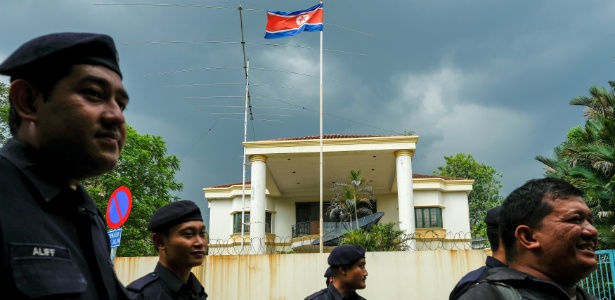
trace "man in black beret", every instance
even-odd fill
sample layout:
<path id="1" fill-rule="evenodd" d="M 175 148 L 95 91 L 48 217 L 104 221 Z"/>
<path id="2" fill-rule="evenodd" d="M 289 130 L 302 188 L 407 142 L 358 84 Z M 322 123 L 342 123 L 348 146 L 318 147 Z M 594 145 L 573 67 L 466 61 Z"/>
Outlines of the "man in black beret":
<path id="1" fill-rule="evenodd" d="M 12 136 L 0 151 L 0 261 L 0 278 L 3 293 L 14 299 L 42 298 L 49 299 L 127 299 L 126 290 L 116 277 L 110 257 L 110 245 L 102 215 L 81 184 L 83 180 L 109 172 L 115 167 L 126 138 L 125 119 L 123 113 L 129 98 L 123 85 L 116 48 L 112 38 L 105 34 L 64 32 L 45 35 L 32 39 L 15 50 L 0 66 L 0 74 L 10 77 L 9 99 L 10 103 L 9 126 Z"/>
<path id="2" fill-rule="evenodd" d="M 486 299 L 560 299 L 593 300 L 599 299 L 583 289 L 578 283 L 595 271 L 598 265 L 595 251 L 598 241 L 598 231 L 593 225 L 593 214 L 584 199 L 584 192 L 566 181 L 555 178 L 540 178 L 530 180 L 509 194 L 504 200 L 500 214 L 499 231 L 508 264 L 508 268 L 493 268 L 486 270 L 482 279 L 476 284 L 471 286 L 459 299 L 463 300 Z"/>
<path id="3" fill-rule="evenodd" d="M 331 282 L 332 273 L 331 268 L 332 267 L 328 267 L 325 272 L 324 276 L 326 279 L 326 286 L 329 286 Z"/>
<path id="4" fill-rule="evenodd" d="M 200 210 L 194 202 L 187 200 L 172 202 L 158 209 L 151 218 L 147 229 L 153 232 L 152 239 L 159 256 L 159 260 L 154 271 L 130 283 L 127 288 L 131 294 L 146 299 L 170 299 L 203 300 L 208 298 L 204 288 L 196 277 L 191 271 L 193 267 L 202 265 L 208 244 L 205 227 Z"/>
<path id="5" fill-rule="evenodd" d="M 487 226 L 487 236 L 491 247 L 492 255 L 487 257 L 486 260 L 485 265 L 468 273 L 463 277 L 459 281 L 449 295 L 449 300 L 453 300 L 457 299 L 472 285 L 479 281 L 483 276 L 487 269 L 501 267 L 507 267 L 505 251 L 499 233 L 499 225 L 501 206 L 498 206 L 487 211 L 485 222 Z"/>
<path id="6" fill-rule="evenodd" d="M 325 288 L 305 298 L 305 300 L 347 299 L 348 300 L 362 300 L 366 299 L 356 293 L 356 289 L 364 289 L 366 285 L 365 281 L 368 273 L 365 267 L 366 263 L 365 256 L 365 249 L 360 245 L 342 245 L 334 248 L 328 258 L 328 263 L 331 271 L 330 284 Z"/>

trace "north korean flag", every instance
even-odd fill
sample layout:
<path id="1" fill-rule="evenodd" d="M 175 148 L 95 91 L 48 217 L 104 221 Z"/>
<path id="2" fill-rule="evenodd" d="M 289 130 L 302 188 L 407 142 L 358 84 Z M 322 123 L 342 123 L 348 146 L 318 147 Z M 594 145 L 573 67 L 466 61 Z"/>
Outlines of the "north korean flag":
<path id="1" fill-rule="evenodd" d="M 297 11 L 289 13 L 280 11 L 267 11 L 267 21 L 265 38 L 270 39 L 286 37 L 295 35 L 305 31 L 311 32 L 314 31 L 323 31 L 323 4 L 321 3 L 305 10 Z"/>

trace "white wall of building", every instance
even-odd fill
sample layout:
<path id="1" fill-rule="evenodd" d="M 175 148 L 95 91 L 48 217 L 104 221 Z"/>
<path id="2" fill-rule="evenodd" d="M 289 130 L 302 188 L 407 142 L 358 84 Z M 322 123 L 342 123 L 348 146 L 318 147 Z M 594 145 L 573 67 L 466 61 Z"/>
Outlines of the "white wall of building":
<path id="1" fill-rule="evenodd" d="M 456 192 L 454 193 L 449 193 L 445 194 L 443 202 L 445 208 L 442 211 L 444 223 L 443 225 L 447 228 L 447 231 L 455 233 L 470 233 L 469 214 L 469 210 L 467 196 L 465 192 Z"/>

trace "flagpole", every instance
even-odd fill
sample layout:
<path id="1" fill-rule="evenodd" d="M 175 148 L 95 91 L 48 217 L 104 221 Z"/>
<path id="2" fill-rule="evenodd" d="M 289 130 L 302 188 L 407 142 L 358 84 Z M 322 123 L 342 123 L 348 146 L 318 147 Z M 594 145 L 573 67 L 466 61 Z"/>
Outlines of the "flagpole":
<path id="1" fill-rule="evenodd" d="M 320 32 L 320 234 L 320 253 L 323 253 L 323 75 L 323 46 L 322 48 L 323 40 L 323 35 L 324 27 Z M 321 5 L 324 1 L 320 0 Z"/>

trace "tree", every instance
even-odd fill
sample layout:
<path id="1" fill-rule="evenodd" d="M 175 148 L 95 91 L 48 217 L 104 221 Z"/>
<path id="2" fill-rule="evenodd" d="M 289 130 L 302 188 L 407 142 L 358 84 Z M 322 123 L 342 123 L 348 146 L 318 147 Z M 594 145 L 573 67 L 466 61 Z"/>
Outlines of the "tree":
<path id="1" fill-rule="evenodd" d="M 10 132 L 8 124 L 8 120 L 9 108 L 10 107 L 8 97 L 8 85 L 0 81 L 0 145 L 3 145 L 10 136 Z"/>
<path id="2" fill-rule="evenodd" d="M 404 251 L 408 250 L 408 241 L 412 239 L 411 235 L 407 235 L 403 230 L 394 229 L 395 223 L 390 222 L 385 224 L 374 224 L 368 231 L 361 228 L 346 232 L 344 236 L 340 238 L 339 245 L 350 244 L 360 244 L 368 251 Z"/>
<path id="3" fill-rule="evenodd" d="M 474 236 L 486 236 L 486 225 L 484 221 L 486 215 L 486 211 L 494 207 L 501 205 L 503 201 L 503 197 L 499 195 L 499 189 L 503 186 L 497 177 L 503 177 L 492 167 L 478 162 L 469 154 L 460 153 L 455 156 L 445 156 L 446 166 L 437 166 L 437 171 L 434 171 L 433 175 L 458 178 L 465 178 L 474 180 L 472 190 L 468 196 L 471 234 Z"/>
<path id="4" fill-rule="evenodd" d="M 117 256 L 136 256 L 157 255 L 151 242 L 151 235 L 146 229 L 150 218 L 158 208 L 179 198 L 171 195 L 171 191 L 181 191 L 184 185 L 175 181 L 175 174 L 179 169 L 180 162 L 178 158 L 172 155 L 167 156 L 166 144 L 160 136 L 141 135 L 131 127 L 127 125 L 127 141 L 114 171 L 86 180 L 82 183 L 95 202 L 98 208 L 104 213 L 111 193 L 119 186 L 125 186 L 130 189 L 133 201 L 132 209 L 128 219 L 122 228 L 122 236 L 121 245 L 118 249 Z"/>
<path id="5" fill-rule="evenodd" d="M 615 123 L 614 115 L 615 103 L 615 81 L 609 81 L 610 91 L 602 87 L 592 86 L 589 90 L 590 96 L 579 96 L 572 99 L 570 105 L 585 106 L 583 115 L 587 118 L 584 127 L 578 126 L 572 128 L 568 133 L 565 141 L 555 148 L 553 157 L 538 156 L 534 158 L 545 165 L 545 176 L 563 179 L 569 182 L 585 192 L 587 202 L 596 220 L 597 227 L 612 223 L 615 212 Z M 609 238 L 599 230 L 601 243 L 605 239 L 612 239 L 612 234 Z"/>
<path id="6" fill-rule="evenodd" d="M 362 177 L 361 170 L 357 171 L 351 170 L 348 178 L 350 182 L 333 182 L 332 189 L 336 192 L 327 211 L 331 219 L 338 219 L 342 222 L 349 220 L 351 224 L 353 215 L 356 223 L 356 228 L 359 228 L 358 221 L 358 215 L 362 216 L 372 214 L 372 204 L 375 200 L 372 187 L 365 178 Z"/>

